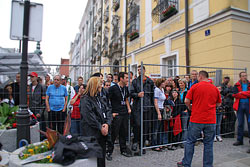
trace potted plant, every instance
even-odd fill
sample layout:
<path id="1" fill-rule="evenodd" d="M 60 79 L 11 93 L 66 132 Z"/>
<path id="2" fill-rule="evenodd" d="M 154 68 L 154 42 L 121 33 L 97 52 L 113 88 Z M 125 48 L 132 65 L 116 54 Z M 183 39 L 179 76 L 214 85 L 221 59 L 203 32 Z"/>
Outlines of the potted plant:
<path id="1" fill-rule="evenodd" d="M 130 38 L 130 42 L 131 41 L 137 38 L 138 36 L 139 38 L 139 34 L 138 30 L 133 30 L 129 35 L 128 33 L 128 38 Z"/>
<path id="2" fill-rule="evenodd" d="M 178 12 L 175 6 L 176 5 L 169 5 L 171 6 L 167 6 L 169 7 L 167 8 L 161 12 L 162 17 L 161 20 L 162 21 L 163 21 L 169 18 L 174 15 Z"/>

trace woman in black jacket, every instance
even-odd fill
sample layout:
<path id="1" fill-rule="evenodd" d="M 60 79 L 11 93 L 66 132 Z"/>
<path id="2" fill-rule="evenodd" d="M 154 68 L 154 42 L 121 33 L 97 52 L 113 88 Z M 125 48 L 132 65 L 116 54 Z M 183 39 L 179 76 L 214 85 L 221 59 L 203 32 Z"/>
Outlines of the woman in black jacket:
<path id="1" fill-rule="evenodd" d="M 111 120 L 110 120 L 108 114 L 107 116 L 107 111 L 108 109 L 106 105 L 102 100 L 102 98 L 98 95 L 101 91 L 102 87 L 102 83 L 100 77 L 91 77 L 88 82 L 87 85 L 86 89 L 80 103 L 80 110 L 82 119 L 81 123 L 82 129 L 83 127 L 82 134 L 84 136 L 92 136 L 96 137 L 97 140 L 103 150 L 103 157 L 101 158 L 97 158 L 97 163 L 98 167 L 105 167 L 105 162 L 106 142 L 106 138 Z"/>

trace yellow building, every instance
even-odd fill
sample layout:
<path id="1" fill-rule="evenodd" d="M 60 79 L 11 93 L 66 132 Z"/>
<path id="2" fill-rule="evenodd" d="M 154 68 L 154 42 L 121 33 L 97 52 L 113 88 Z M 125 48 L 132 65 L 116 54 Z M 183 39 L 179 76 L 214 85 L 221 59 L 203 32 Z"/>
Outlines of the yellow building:
<path id="1" fill-rule="evenodd" d="M 185 67 L 181 68 L 171 67 L 171 65 L 186 66 L 218 67 L 237 68 L 250 68 L 250 0 L 126 0 L 99 0 L 94 3 L 103 2 L 102 9 L 102 37 L 102 50 L 93 64 L 110 65 L 130 65 L 132 71 L 136 72 L 137 65 L 143 61 L 144 64 L 165 64 L 170 66 L 156 68 L 152 66 L 147 68 L 148 73 L 159 73 L 163 76 L 169 76 L 182 75 L 189 73 Z M 102 73 L 116 72 L 118 69 L 113 69 L 101 68 Z M 185 6 L 189 10 L 186 14 Z"/>

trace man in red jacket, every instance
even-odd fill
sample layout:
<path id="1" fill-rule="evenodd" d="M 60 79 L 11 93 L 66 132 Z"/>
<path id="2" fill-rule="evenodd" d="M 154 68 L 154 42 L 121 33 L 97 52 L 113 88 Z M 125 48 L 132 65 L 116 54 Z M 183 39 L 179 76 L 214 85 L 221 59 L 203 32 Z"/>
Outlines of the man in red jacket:
<path id="1" fill-rule="evenodd" d="M 248 120 L 249 116 L 249 107 L 250 101 L 249 103 L 250 97 L 250 83 L 247 79 L 247 73 L 245 72 L 240 72 L 239 76 L 240 78 L 240 80 L 234 85 L 233 92 L 234 93 L 233 96 L 235 99 L 235 101 L 233 107 L 236 112 L 237 110 L 238 128 L 237 141 L 232 145 L 236 146 L 243 145 L 243 141 L 244 125 L 244 115 L 246 116 L 247 120 Z M 248 135 L 250 138 L 250 123 L 248 122 Z"/>

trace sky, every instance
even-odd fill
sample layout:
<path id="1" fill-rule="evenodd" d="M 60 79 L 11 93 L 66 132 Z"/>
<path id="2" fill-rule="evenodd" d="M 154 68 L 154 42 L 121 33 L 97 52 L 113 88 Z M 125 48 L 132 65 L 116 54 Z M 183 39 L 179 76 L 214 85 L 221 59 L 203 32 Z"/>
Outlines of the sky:
<path id="1" fill-rule="evenodd" d="M 35 0 L 30 0 L 30 2 L 38 3 L 43 4 L 43 28 L 42 35 L 41 48 L 43 59 L 46 64 L 60 64 L 61 58 L 69 58 L 70 43 L 74 41 L 76 34 L 79 33 L 79 26 L 88 0 Z M 11 0 L 0 0 L 0 47 L 7 48 L 19 48 L 19 41 L 15 40 L 11 40 L 9 36 L 10 32 Z M 33 52 L 36 48 L 36 42 L 29 41 L 29 52 Z"/>

